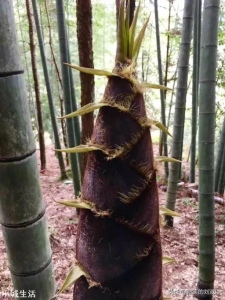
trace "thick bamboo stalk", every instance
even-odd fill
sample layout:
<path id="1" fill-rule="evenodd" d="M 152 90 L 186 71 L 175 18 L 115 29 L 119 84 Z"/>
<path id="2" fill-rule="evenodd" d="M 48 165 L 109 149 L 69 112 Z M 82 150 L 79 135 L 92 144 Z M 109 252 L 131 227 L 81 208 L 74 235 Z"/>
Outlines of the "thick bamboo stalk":
<path id="1" fill-rule="evenodd" d="M 43 68 L 44 75 L 46 87 L 48 98 L 49 109 L 50 113 L 55 142 L 55 146 L 57 149 L 61 149 L 61 145 L 59 136 L 57 123 L 55 113 L 54 105 L 53 96 L 50 84 L 49 74 L 47 62 L 43 40 L 41 27 L 40 24 L 39 14 L 38 13 L 36 0 L 32 0 L 33 10 L 35 22 L 37 33 L 40 51 Z M 65 167 L 63 157 L 61 153 L 58 153 L 57 158 L 58 158 L 61 174 L 61 178 L 63 179 L 67 178 L 66 170 Z"/>
<path id="2" fill-rule="evenodd" d="M 219 10 L 220 0 L 205 0 L 204 5 L 202 29 L 201 51 L 200 64 L 200 90 L 199 113 L 199 199 L 199 272 L 198 289 L 207 290 L 213 289 L 215 272 L 215 231 L 214 208 L 214 153 L 215 131 L 215 98 L 216 76 L 217 55 L 218 33 Z M 212 299 L 212 295 L 209 294 L 205 295 L 196 295 L 196 298 L 203 299 Z"/>
<path id="3" fill-rule="evenodd" d="M 215 203 L 225 206 L 225 200 L 223 198 L 216 196 L 214 196 L 214 199 Z M 199 193 L 199 191 L 191 188 L 187 190 L 190 191 L 191 196 L 193 196 L 198 197 Z"/>
<path id="4" fill-rule="evenodd" d="M 31 116 L 35 120 L 35 124 L 34 124 L 37 131 L 38 131 L 38 124 L 36 108 L 34 101 L 33 93 L 33 89 L 31 84 L 30 69 L 28 65 L 27 52 L 25 44 L 26 44 L 25 41 L 23 30 L 22 22 L 21 18 L 20 9 L 19 0 L 17 0 L 17 14 L 19 22 L 20 34 L 20 36 L 22 40 L 22 47 L 24 55 L 25 63 L 25 67 L 27 76 L 28 84 L 28 92 L 29 98 L 28 96 L 29 101 Z"/>
<path id="5" fill-rule="evenodd" d="M 31 290 L 35 295 L 35 299 L 42 300 L 49 300 L 55 291 L 55 285 L 52 262 L 52 257 L 45 215 L 45 206 L 42 198 L 37 161 L 35 145 L 32 130 L 26 94 L 25 82 L 21 63 L 19 55 L 19 50 L 16 33 L 12 0 L 6 0 L 0 3 L 0 40 L 2 41 L 0 49 L 0 88 L 1 93 L 0 102 L 1 111 L 0 126 L 0 219 L 7 253 L 9 267 L 13 282 L 14 289 L 18 291 L 24 291 L 28 295 Z M 18 299 L 25 298 L 20 295 Z M 8 58 L 11 58 L 10 64 Z"/>
<path id="6" fill-rule="evenodd" d="M 192 28 L 194 8 L 195 1 L 191 0 L 185 0 L 183 16 L 183 23 L 182 28 L 181 43 L 179 52 L 178 75 L 177 88 L 175 108 L 174 118 L 173 135 L 171 155 L 174 159 L 182 160 L 182 155 L 183 135 L 185 118 L 186 100 L 187 87 L 189 64 L 190 47 L 192 35 Z M 175 207 L 177 188 L 177 184 L 179 177 L 181 164 L 177 163 L 170 163 L 169 170 L 168 186 L 167 195 L 167 200 L 166 207 L 174 211 Z M 173 227 L 173 217 L 167 215 L 165 219 L 168 226 Z"/>

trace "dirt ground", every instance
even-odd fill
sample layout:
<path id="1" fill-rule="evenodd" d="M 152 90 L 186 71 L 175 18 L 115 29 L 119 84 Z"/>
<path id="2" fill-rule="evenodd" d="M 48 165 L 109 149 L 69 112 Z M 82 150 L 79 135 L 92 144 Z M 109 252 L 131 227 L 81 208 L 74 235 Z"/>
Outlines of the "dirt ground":
<path id="1" fill-rule="evenodd" d="M 194 198 L 190 198 L 182 187 L 178 194 L 176 211 L 180 213 L 180 218 L 175 218 L 174 229 L 161 228 L 161 235 L 163 247 L 163 254 L 175 259 L 176 263 L 168 264 L 163 266 L 163 285 L 164 297 L 168 297 L 179 300 L 184 299 L 196 299 L 191 295 L 186 295 L 196 288 L 198 277 L 198 201 Z M 53 255 L 53 259 L 56 279 L 58 286 L 60 287 L 66 275 L 74 262 L 77 220 L 73 209 L 58 204 L 54 201 L 63 200 L 69 200 L 73 199 L 73 187 L 71 181 L 59 182 L 59 171 L 56 158 L 54 152 L 53 146 L 47 146 L 47 169 L 44 173 L 40 173 L 43 195 L 47 208 L 46 212 L 48 219 L 48 224 Z M 225 207 L 217 204 L 215 205 L 216 223 L 216 269 L 215 288 L 217 295 L 212 299 L 221 300 L 225 299 L 225 256 L 223 255 L 225 250 Z M 0 292 L 11 288 L 10 272 L 7 267 L 7 259 L 2 234 L 0 229 Z M 59 299 L 66 300 L 72 300 L 72 286 L 71 289 L 61 295 Z M 159 193 L 160 205 L 164 205 L 166 194 L 159 188 Z M 160 167 L 158 177 L 160 178 Z M 157 146 L 154 151 L 157 152 Z"/>

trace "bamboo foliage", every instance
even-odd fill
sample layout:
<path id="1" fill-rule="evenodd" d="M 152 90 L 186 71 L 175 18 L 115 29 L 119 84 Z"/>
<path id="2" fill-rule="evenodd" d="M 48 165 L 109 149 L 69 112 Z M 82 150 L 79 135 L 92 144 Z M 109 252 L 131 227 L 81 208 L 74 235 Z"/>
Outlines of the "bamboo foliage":
<path id="1" fill-rule="evenodd" d="M 36 300 L 49 300 L 55 292 L 55 284 L 53 272 L 52 255 L 46 221 L 45 212 L 45 206 L 42 199 L 35 145 L 31 126 L 24 76 L 19 54 L 19 50 L 16 32 L 12 0 L 0 1 L 0 38 L 1 42 L 0 53 L 0 88 L 1 92 L 0 103 L 1 111 L 0 128 L 0 221 L 7 253 L 9 269 L 11 273 L 14 289 L 20 291 L 24 290 L 26 295 L 32 290 Z"/>
<path id="2" fill-rule="evenodd" d="M 38 39 L 42 63 L 46 87 L 48 98 L 49 109 L 50 113 L 53 131 L 54 133 L 55 145 L 59 150 L 61 147 L 58 130 L 57 122 L 56 120 L 54 107 L 53 96 L 51 88 L 50 83 L 48 68 L 44 45 L 43 41 L 42 32 L 40 24 L 39 14 L 38 13 L 36 0 L 32 0 L 33 11 Z M 59 152 L 58 158 L 61 174 L 61 178 L 66 180 L 67 176 L 63 159 L 63 157 Z"/>
<path id="3" fill-rule="evenodd" d="M 200 60 L 200 90 L 199 113 L 199 193 L 199 272 L 198 289 L 207 290 L 213 289 L 215 272 L 215 239 L 214 206 L 214 158 L 215 126 L 215 97 L 216 77 L 217 55 L 218 31 L 219 10 L 220 0 L 205 0 L 204 5 L 202 29 L 201 51 Z M 212 295 L 208 292 L 206 296 L 196 295 L 197 298 L 203 299 L 212 299 Z"/>
<path id="4" fill-rule="evenodd" d="M 185 0 L 184 7 L 183 20 L 180 49 L 179 51 L 178 74 L 176 97 L 175 109 L 174 118 L 173 135 L 171 155 L 174 159 L 182 160 L 182 155 L 183 139 L 185 116 L 186 100 L 187 86 L 189 61 L 190 47 L 192 35 L 192 28 L 195 0 Z M 175 205 L 177 189 L 177 183 L 179 178 L 180 170 L 180 164 L 174 163 L 170 163 L 169 169 L 169 173 L 167 193 L 167 200 L 166 207 L 171 210 L 175 210 Z M 166 219 L 167 226 L 173 227 L 173 219 L 169 215 Z"/>

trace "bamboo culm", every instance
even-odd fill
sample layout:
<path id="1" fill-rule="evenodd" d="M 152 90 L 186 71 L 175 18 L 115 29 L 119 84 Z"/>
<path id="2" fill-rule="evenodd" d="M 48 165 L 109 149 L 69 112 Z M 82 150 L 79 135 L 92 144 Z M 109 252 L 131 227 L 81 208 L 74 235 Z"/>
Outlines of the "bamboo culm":
<path id="1" fill-rule="evenodd" d="M 67 114 L 71 113 L 73 109 L 72 105 L 71 94 L 71 88 L 69 68 L 63 63 L 68 62 L 69 57 L 68 56 L 69 51 L 68 46 L 67 32 L 66 27 L 65 16 L 64 3 L 62 0 L 58 0 L 56 3 L 56 7 L 58 27 L 59 46 L 60 50 L 60 57 L 62 74 L 63 88 L 63 95 L 64 100 L 65 112 Z M 81 185 L 79 167 L 79 161 L 76 154 L 70 154 L 70 159 L 73 181 L 75 195 L 78 195 L 80 192 Z M 67 119 L 66 122 L 67 130 L 68 144 L 70 148 L 76 145 L 75 139 L 74 124 L 72 119 Z"/>
<path id="2" fill-rule="evenodd" d="M 59 135 L 57 123 L 55 113 L 54 105 L 53 96 L 50 84 L 49 74 L 47 62 L 42 34 L 42 32 L 40 24 L 39 14 L 38 13 L 36 0 L 32 0 L 33 10 L 36 28 L 37 32 L 38 40 L 40 51 L 43 68 L 44 75 L 46 88 L 48 97 L 49 111 L 50 113 L 55 142 L 55 146 L 57 149 L 61 149 L 61 145 Z M 67 177 L 65 166 L 62 154 L 58 152 L 57 158 L 58 158 L 61 174 L 61 179 L 66 179 Z"/>
<path id="3" fill-rule="evenodd" d="M 178 74 L 175 109 L 174 117 L 173 136 L 171 154 L 172 157 L 179 160 L 182 160 L 182 149 L 183 143 L 184 125 L 185 119 L 186 99 L 189 65 L 190 47 L 192 35 L 192 29 L 194 9 L 195 0 L 185 0 L 184 7 L 183 20 L 180 49 L 179 51 Z M 180 172 L 181 164 L 175 163 L 170 163 L 169 168 L 168 188 L 167 193 L 166 206 L 168 209 L 175 210 L 175 206 L 177 189 L 177 184 L 179 177 Z M 165 219 L 168 227 L 173 227 L 173 217 L 167 215 Z"/>
<path id="4" fill-rule="evenodd" d="M 24 291 L 24 295 L 28 295 L 30 290 L 33 294 L 32 298 L 39 300 L 49 300 L 55 292 L 56 288 L 55 284 L 52 260 L 52 255 L 45 213 L 45 206 L 42 195 L 39 177 L 38 165 L 35 145 L 30 118 L 24 75 L 19 53 L 19 47 L 17 38 L 13 7 L 13 0 L 0 1 L 0 38 L 1 42 L 0 53 L 0 88 L 1 92 L 0 103 L 1 110 L 0 129 L 0 221 L 7 254 L 8 262 L 14 289 L 18 291 Z"/>
<path id="5" fill-rule="evenodd" d="M 198 140 L 199 156 L 199 278 L 197 288 L 201 290 L 212 290 L 214 285 L 215 269 L 215 230 L 214 199 L 214 154 L 215 132 L 215 99 L 216 77 L 217 56 L 218 34 L 219 11 L 220 1 L 218 0 L 205 0 L 204 4 L 201 43 L 200 68 L 199 86 L 200 90 L 199 103 L 199 136 Z M 203 295 L 194 295 L 199 299 L 212 299 L 212 294 L 208 293 Z"/>
<path id="6" fill-rule="evenodd" d="M 161 58 L 161 53 L 160 36 L 158 14 L 158 1 L 156 0 L 154 0 L 155 16 L 156 33 L 157 49 L 158 66 L 159 80 L 159 84 L 162 85 L 163 85 L 162 63 Z M 161 108 L 161 115 L 162 123 L 166 128 L 166 115 L 165 98 L 165 94 L 163 90 L 160 90 Z M 164 157 L 168 155 L 167 142 L 167 134 L 166 134 L 162 132 L 163 153 Z M 168 162 L 165 162 L 164 164 L 165 172 L 165 176 L 168 177 Z"/>

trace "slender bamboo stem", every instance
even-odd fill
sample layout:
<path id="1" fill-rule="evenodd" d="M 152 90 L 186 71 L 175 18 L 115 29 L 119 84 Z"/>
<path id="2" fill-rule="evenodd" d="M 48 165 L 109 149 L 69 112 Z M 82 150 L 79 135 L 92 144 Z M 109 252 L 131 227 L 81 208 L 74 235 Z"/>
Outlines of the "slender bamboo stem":
<path id="1" fill-rule="evenodd" d="M 158 10 L 158 0 L 154 0 L 155 18 L 156 33 L 157 49 L 158 66 L 159 80 L 159 84 L 162 85 L 163 85 L 162 63 L 161 58 L 161 54 L 160 35 L 159 25 Z M 161 115 L 162 123 L 166 128 L 166 115 L 165 98 L 165 94 L 163 90 L 160 90 L 161 108 Z M 163 155 L 166 156 L 168 155 L 167 142 L 167 136 L 166 134 L 162 132 L 162 133 Z M 164 165 L 165 171 L 165 175 L 167 179 L 169 173 L 168 168 L 168 162 L 165 162 Z"/>
<path id="2" fill-rule="evenodd" d="M 175 94 L 174 90 L 175 92 L 175 85 L 177 80 L 176 75 L 177 77 L 178 66 L 178 62 L 176 68 L 173 78 L 174 78 L 173 81 L 173 85 L 171 95 L 169 107 L 169 109 L 167 121 L 167 127 L 169 130 L 170 124 L 171 112 L 173 104 L 174 104 L 173 101 L 173 99 Z"/>
<path id="3" fill-rule="evenodd" d="M 166 55 L 166 63 L 165 70 L 164 85 L 167 86 L 168 82 L 168 74 L 170 59 L 169 50 L 170 52 L 170 43 L 171 35 L 170 37 L 171 31 L 170 33 L 171 27 L 171 13 L 173 2 L 174 1 L 169 1 L 168 19 L 167 38 Z M 166 90 L 164 93 L 166 99 Z"/>
<path id="4" fill-rule="evenodd" d="M 190 47 L 192 35 L 192 30 L 194 7 L 195 0 L 185 0 L 184 6 L 183 19 L 182 31 L 180 48 L 179 53 L 178 75 L 177 88 L 174 119 L 173 134 L 171 156 L 174 158 L 180 160 L 182 159 L 182 155 L 183 135 L 185 118 L 186 100 L 188 77 Z M 181 163 L 170 163 L 169 172 L 168 186 L 167 193 L 167 200 L 166 207 L 172 210 L 176 209 L 175 208 L 176 197 L 177 189 L 177 183 L 179 178 Z M 166 220 L 168 226 L 173 227 L 173 218 L 170 216 L 166 216 L 165 220 Z"/>
<path id="5" fill-rule="evenodd" d="M 50 20 L 49 15 L 47 4 L 47 0 L 45 0 L 45 9 L 47 18 L 49 33 L 49 44 L 52 57 L 55 68 L 55 69 L 60 87 L 63 88 L 62 80 L 59 69 L 57 64 L 55 55 L 53 47 L 52 38 L 52 33 Z"/>
<path id="6" fill-rule="evenodd" d="M 49 75 L 45 51 L 40 23 L 39 16 L 37 9 L 37 5 L 36 0 L 32 0 L 33 10 L 36 27 L 38 39 L 42 62 L 46 87 L 48 98 L 49 109 L 50 113 L 53 130 L 54 134 L 55 146 L 57 149 L 61 149 L 61 146 L 59 137 L 58 128 L 55 115 L 54 105 L 52 91 L 51 89 Z M 58 153 L 57 156 L 59 163 L 61 174 L 61 178 L 63 179 L 67 178 L 67 176 L 63 158 L 62 153 Z"/>
<path id="7" fill-rule="evenodd" d="M 199 77 L 198 79 L 199 73 L 199 44 L 198 46 L 200 32 L 200 28 L 199 24 L 201 23 L 201 20 L 199 20 L 199 9 L 201 10 L 200 4 L 201 4 L 199 0 L 196 0 L 195 6 L 194 21 L 194 28 L 193 33 L 194 31 L 193 48 L 193 70 L 192 91 L 192 128 L 191 139 L 190 172 L 190 183 L 194 183 L 195 181 L 195 176 L 196 154 L 196 144 L 197 124 L 198 102 L 198 93 Z"/>
<path id="8" fill-rule="evenodd" d="M 225 145 L 223 151 L 222 155 L 221 164 L 220 177 L 219 175 L 218 189 L 217 189 L 219 194 L 222 195 L 224 194 L 224 190 L 225 178 Z"/>
<path id="9" fill-rule="evenodd" d="M 33 19 L 31 13 L 31 11 L 30 0 L 26 0 L 26 6 L 28 19 L 29 27 L 30 48 L 31 58 L 32 71 L 33 73 L 34 87 L 36 98 L 36 107 L 37 111 L 38 129 L 39 143 L 40 151 L 40 157 L 41 169 L 42 171 L 46 169 L 46 156 L 45 147 L 44 130 L 42 114 L 42 106 L 41 102 L 40 89 L 38 76 L 35 49 L 34 34 L 33 23 Z"/>
<path id="10" fill-rule="evenodd" d="M 50 19 L 47 3 L 47 0 L 45 0 L 45 9 L 47 18 L 49 33 L 49 43 L 52 59 L 53 63 L 54 63 L 57 80 L 58 93 L 59 97 L 60 109 L 60 113 L 61 117 L 64 116 L 64 103 L 63 99 L 60 94 L 60 88 L 63 89 L 62 80 L 59 69 L 57 63 L 55 55 L 53 46 L 52 33 Z M 65 121 L 62 117 L 60 120 L 63 138 L 63 142 L 65 147 L 69 146 L 67 142 L 66 127 Z M 66 154 L 66 163 L 68 167 L 69 165 L 69 156 L 67 152 Z"/>
<path id="11" fill-rule="evenodd" d="M 65 19 L 64 4 L 62 0 L 56 0 L 56 6 L 58 25 L 58 34 L 59 38 L 60 56 L 62 73 L 64 102 L 65 109 L 66 115 L 72 112 L 71 94 L 70 81 L 69 69 L 64 63 L 69 61 L 68 54 L 68 45 Z M 80 175 L 77 155 L 73 152 L 70 156 L 71 167 L 74 187 L 75 194 L 78 195 L 80 191 Z M 72 119 L 66 119 L 67 130 L 68 144 L 70 148 L 74 147 L 76 145 L 73 121 Z"/>

